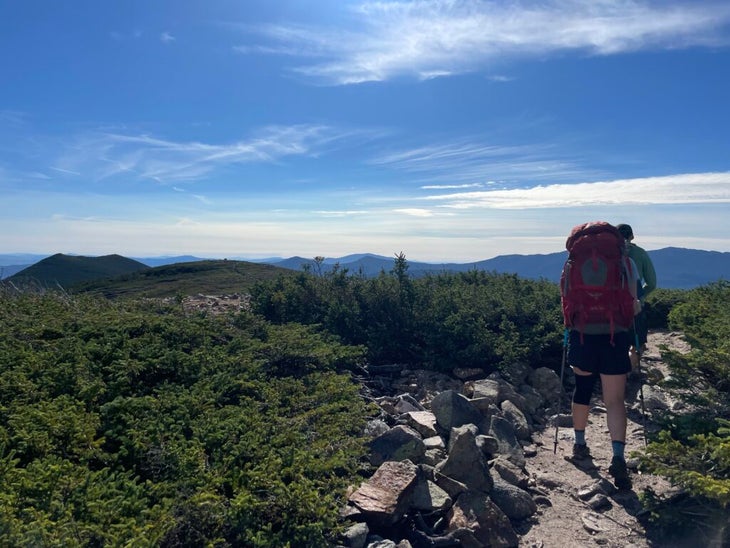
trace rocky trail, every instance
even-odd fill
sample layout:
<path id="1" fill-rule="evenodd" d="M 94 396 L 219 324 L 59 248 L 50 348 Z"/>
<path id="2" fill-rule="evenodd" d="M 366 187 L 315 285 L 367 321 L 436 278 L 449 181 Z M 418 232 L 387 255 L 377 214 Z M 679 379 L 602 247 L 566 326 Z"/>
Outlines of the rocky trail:
<path id="1" fill-rule="evenodd" d="M 377 469 L 374 476 L 353 488 L 343 515 L 353 522 L 341 544 L 353 548 L 402 548 L 436 546 L 563 548 L 601 546 L 617 548 L 713 546 L 704 539 L 668 540 L 668 535 L 652 526 L 639 496 L 648 488 L 660 496 L 677 492 L 665 479 L 641 472 L 637 456 L 645 447 L 645 427 L 650 433 L 658 429 L 654 419 L 682 405 L 661 389 L 658 382 L 668 372 L 661 355 L 663 347 L 685 353 L 690 348 L 678 332 L 651 331 L 641 362 L 641 373 L 631 373 L 627 389 L 628 422 L 626 456 L 634 487 L 619 492 L 607 472 L 612 453 L 599 382 L 593 397 L 586 437 L 593 459 L 576 462 L 564 458 L 572 453 L 573 433 L 570 409 L 572 371 L 565 367 L 565 389 L 559 410 L 557 404 L 560 380 L 552 369 L 519 367 L 504 378 L 498 373 L 481 379 L 476 371 L 460 371 L 448 376 L 420 371 L 402 371 L 396 366 L 373 367 L 364 383 L 383 413 L 370 423 L 370 463 Z"/>
<path id="2" fill-rule="evenodd" d="M 634 487 L 629 491 L 617 492 L 607 471 L 612 453 L 605 412 L 599 394 L 594 395 L 586 438 L 594 458 L 580 467 L 564 459 L 572 452 L 573 434 L 571 426 L 559 428 L 557 453 L 554 452 L 555 427 L 534 433 L 533 438 L 538 449 L 535 455 L 526 459 L 526 470 L 536 483 L 549 493 L 549 505 L 542 506 L 530 522 L 523 524 L 520 546 L 534 548 L 603 546 L 608 547 L 642 547 L 671 546 L 663 540 L 664 532 L 645 527 L 639 496 L 647 487 L 659 494 L 665 494 L 674 490 L 664 478 L 641 473 L 637 468 L 638 460 L 630 457 L 632 453 L 640 453 L 644 448 L 644 429 L 640 398 L 641 379 L 632 375 L 629 381 L 627 397 L 628 417 L 626 454 Z M 666 374 L 666 366 L 661 360 L 661 346 L 681 352 L 689 351 L 689 347 L 677 332 L 657 331 L 649 334 L 647 349 L 642 358 L 641 366 L 645 379 L 642 387 L 647 415 L 647 428 L 651 431 L 654 425 L 651 418 L 677 403 L 672 401 L 648 379 L 656 379 Z M 698 546 L 698 538 L 672 542 L 673 547 Z M 566 401 L 564 409 L 566 414 L 570 404 Z"/>

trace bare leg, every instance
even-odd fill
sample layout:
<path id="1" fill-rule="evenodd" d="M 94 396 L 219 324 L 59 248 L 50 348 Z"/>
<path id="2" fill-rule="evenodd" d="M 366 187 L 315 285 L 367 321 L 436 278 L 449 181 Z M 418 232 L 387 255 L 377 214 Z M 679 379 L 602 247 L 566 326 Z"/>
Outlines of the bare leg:
<path id="1" fill-rule="evenodd" d="M 609 432 L 612 441 L 616 441 L 625 442 L 627 424 L 625 400 L 626 375 L 607 375 L 601 374 L 601 379 L 603 396 L 603 400 L 607 409 L 607 420 Z"/>

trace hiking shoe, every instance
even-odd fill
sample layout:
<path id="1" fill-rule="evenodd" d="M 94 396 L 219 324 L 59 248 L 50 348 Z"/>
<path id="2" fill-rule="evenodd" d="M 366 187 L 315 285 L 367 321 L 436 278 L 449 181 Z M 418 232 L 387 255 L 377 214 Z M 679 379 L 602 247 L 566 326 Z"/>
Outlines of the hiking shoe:
<path id="1" fill-rule="evenodd" d="M 572 459 L 590 459 L 591 457 L 589 447 L 585 444 L 574 444 L 573 447 Z"/>
<path id="2" fill-rule="evenodd" d="M 614 456 L 608 470 L 610 475 L 612 475 L 614 479 L 614 483 L 617 488 L 621 490 L 626 489 L 631 489 L 632 483 L 628 473 L 625 460 L 619 456 Z"/>

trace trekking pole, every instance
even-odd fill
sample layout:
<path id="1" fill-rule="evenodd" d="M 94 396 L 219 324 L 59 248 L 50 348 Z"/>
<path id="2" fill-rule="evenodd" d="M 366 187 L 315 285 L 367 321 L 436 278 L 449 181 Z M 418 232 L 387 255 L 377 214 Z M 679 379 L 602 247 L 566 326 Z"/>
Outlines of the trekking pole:
<path id="1" fill-rule="evenodd" d="M 565 327 L 563 341 L 563 348 L 560 379 L 560 387 L 559 398 L 556 415 L 555 426 L 554 449 L 554 455 L 557 451 L 558 439 L 558 432 L 560 420 L 560 410 L 564 393 L 563 380 L 566 361 L 567 347 L 569 332 Z"/>
<path id="2" fill-rule="evenodd" d="M 639 345 L 639 337 L 636 325 L 636 319 L 634 316 L 634 324 L 635 346 L 637 357 L 637 371 L 639 379 L 639 394 L 642 417 L 642 422 L 644 442 L 646 448 L 648 445 L 647 433 L 646 426 L 647 425 L 643 389 L 643 377 L 641 369 L 641 353 Z"/>

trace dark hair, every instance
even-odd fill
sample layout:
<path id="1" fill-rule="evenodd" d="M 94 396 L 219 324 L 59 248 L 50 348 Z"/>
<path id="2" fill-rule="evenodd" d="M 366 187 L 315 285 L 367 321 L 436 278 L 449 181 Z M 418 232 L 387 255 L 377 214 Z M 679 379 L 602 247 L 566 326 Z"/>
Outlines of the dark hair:
<path id="1" fill-rule="evenodd" d="M 633 238 L 633 231 L 631 226 L 627 224 L 618 224 L 616 227 L 621 235 L 626 239 L 629 240 L 627 239 Z"/>

